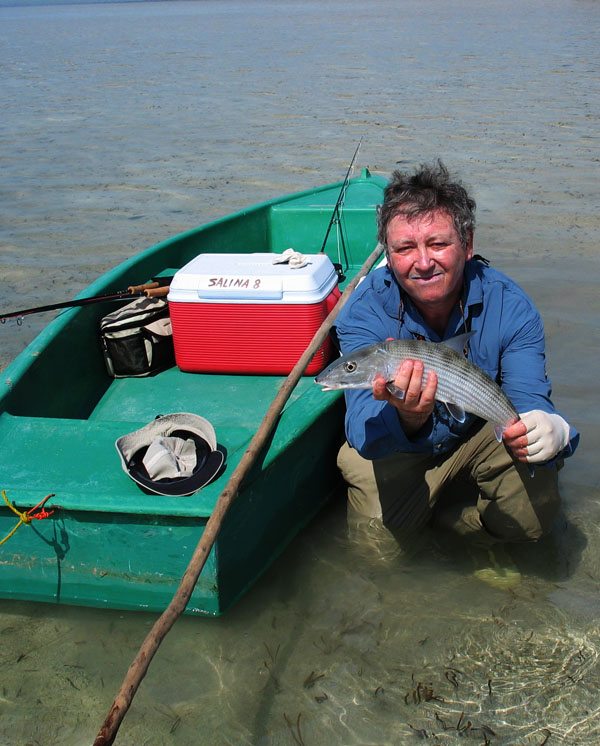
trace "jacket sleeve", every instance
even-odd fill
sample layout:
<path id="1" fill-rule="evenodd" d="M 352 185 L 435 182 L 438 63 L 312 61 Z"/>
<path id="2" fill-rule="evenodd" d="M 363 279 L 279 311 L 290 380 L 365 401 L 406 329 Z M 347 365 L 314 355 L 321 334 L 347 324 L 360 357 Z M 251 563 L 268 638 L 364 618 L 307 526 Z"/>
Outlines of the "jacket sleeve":
<path id="1" fill-rule="evenodd" d="M 551 400 L 552 388 L 546 369 L 545 339 L 543 323 L 539 313 L 527 296 L 510 293 L 506 293 L 503 315 L 509 323 L 503 325 L 509 331 L 503 336 L 500 365 L 500 383 L 519 413 L 537 409 L 550 413 L 557 412 Z M 570 442 L 565 450 L 558 456 L 563 458 L 572 454 L 577 446 L 580 434 L 570 425 Z"/>

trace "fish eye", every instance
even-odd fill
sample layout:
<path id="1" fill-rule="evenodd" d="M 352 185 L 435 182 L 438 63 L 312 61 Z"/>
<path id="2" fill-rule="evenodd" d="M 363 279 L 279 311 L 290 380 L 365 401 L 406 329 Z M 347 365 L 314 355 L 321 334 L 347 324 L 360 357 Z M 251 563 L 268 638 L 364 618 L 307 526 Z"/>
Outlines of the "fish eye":
<path id="1" fill-rule="evenodd" d="M 357 363 L 353 361 L 349 361 L 344 364 L 344 368 L 345 372 L 350 373 L 354 372 L 357 368 Z"/>

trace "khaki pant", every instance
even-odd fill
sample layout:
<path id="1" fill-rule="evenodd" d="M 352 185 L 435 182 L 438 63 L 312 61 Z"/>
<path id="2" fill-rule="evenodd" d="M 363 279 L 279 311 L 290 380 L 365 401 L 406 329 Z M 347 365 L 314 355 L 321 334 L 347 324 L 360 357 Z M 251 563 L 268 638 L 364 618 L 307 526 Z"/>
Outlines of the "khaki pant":
<path id="1" fill-rule="evenodd" d="M 454 450 L 441 456 L 399 454 L 373 461 L 365 460 L 345 442 L 338 455 L 338 465 L 348 485 L 349 518 L 368 519 L 384 526 L 395 534 L 410 533 L 430 522 L 435 526 L 452 530 L 474 544 L 485 547 L 497 542 L 517 542 L 534 541 L 550 531 L 560 503 L 556 467 L 537 466 L 532 477 L 528 465 L 513 460 L 503 443 L 498 443 L 491 425 L 484 423 L 475 427 L 468 438 Z"/>

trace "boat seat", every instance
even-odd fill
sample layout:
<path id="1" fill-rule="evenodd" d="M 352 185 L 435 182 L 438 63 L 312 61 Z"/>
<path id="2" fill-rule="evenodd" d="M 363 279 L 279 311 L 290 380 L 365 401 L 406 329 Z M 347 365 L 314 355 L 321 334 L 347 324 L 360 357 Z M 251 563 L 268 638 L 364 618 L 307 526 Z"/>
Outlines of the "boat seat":
<path id="1" fill-rule="evenodd" d="M 77 419 L 40 418 L 15 416 L 5 412 L 0 415 L 0 489 L 4 490 L 12 503 L 22 507 L 33 507 L 49 493 L 56 494 L 51 503 L 73 510 L 204 516 L 209 515 L 222 488 L 221 478 L 190 498 L 172 498 L 144 493 L 124 472 L 115 445 L 116 439 L 145 425 L 146 421 L 100 421 Z M 244 446 L 248 438 L 246 430 L 232 428 L 227 431 L 228 453 Z M 36 462 L 36 468 L 32 468 L 32 462 Z"/>

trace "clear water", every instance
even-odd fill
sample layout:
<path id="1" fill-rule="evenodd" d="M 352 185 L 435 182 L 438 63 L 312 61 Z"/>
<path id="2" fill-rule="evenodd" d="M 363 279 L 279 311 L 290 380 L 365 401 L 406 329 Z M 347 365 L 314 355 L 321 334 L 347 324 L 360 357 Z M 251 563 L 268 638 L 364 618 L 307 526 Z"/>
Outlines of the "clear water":
<path id="1" fill-rule="evenodd" d="M 437 0 L 299 2 L 191 0 L 179 2 L 0 7 L 0 278 L 6 311 L 69 299 L 106 269 L 157 240 L 260 200 L 342 178 L 360 136 L 364 138 L 357 164 L 384 174 L 440 156 L 472 186 L 478 202 L 477 250 L 524 284 L 544 315 L 555 402 L 583 432 L 580 450 L 561 473 L 564 514 L 547 542 L 509 551 L 523 578 L 513 590 L 493 587 L 474 578 L 475 559 L 426 537 L 411 557 L 382 554 L 347 537 L 342 499 L 319 517 L 234 610 L 220 620 L 182 618 L 165 639 L 122 725 L 117 742 L 126 746 L 186 744 L 365 744 L 466 744 L 597 744 L 600 739 L 600 575 L 600 481 L 595 454 L 600 440 L 597 374 L 600 364 L 600 303 L 598 299 L 599 93 L 600 4 L 592 0 L 495 1 Z M 154 616 L 0 601 L 0 739 L 5 746 L 80 746 L 91 743 Z M 8 364 L 49 320 L 43 315 L 0 326 L 0 366 Z"/>

